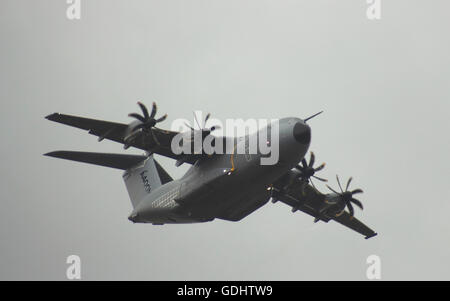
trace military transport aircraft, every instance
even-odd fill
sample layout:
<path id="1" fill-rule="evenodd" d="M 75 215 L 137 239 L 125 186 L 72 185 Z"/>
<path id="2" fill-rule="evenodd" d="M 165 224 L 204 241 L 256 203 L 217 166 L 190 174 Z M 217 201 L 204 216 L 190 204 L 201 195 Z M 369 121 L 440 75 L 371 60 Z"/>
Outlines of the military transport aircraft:
<path id="1" fill-rule="evenodd" d="M 49 120 L 86 130 L 93 135 L 98 136 L 98 140 L 108 139 L 124 144 L 124 148 L 133 147 L 146 151 L 146 155 L 115 154 L 68 151 L 57 151 L 44 154 L 48 156 L 82 162 L 124 170 L 123 178 L 129 194 L 133 208 L 128 220 L 137 223 L 151 223 L 155 225 L 170 223 L 194 223 L 211 221 L 217 218 L 230 221 L 239 221 L 264 205 L 271 199 L 274 203 L 279 201 L 292 207 L 292 212 L 302 211 L 312 216 L 315 222 L 333 220 L 363 235 L 368 239 L 378 234 L 355 218 L 352 203 L 363 210 L 361 202 L 353 197 L 357 194 L 362 193 L 361 189 L 348 190 L 352 177 L 347 181 L 344 191 L 338 178 L 339 192 L 330 187 L 331 193 L 321 193 L 315 187 L 312 180 L 327 181 L 316 176 L 316 172 L 324 168 L 324 164 L 314 168 L 315 156 L 311 151 L 309 163 L 305 158 L 311 139 L 311 128 L 306 122 L 317 114 L 303 120 L 298 118 L 288 118 L 280 119 L 278 124 L 279 136 L 279 161 L 273 165 L 261 165 L 259 160 L 262 154 L 246 155 L 233 153 L 215 154 L 196 153 L 188 154 L 177 154 L 172 151 L 171 141 L 179 132 L 160 129 L 155 126 L 166 119 L 167 115 L 156 118 L 157 107 L 154 102 L 150 114 L 145 106 L 139 102 L 142 114 L 133 113 L 128 115 L 136 120 L 128 124 L 117 123 L 55 113 L 45 117 Z M 174 180 L 155 159 L 153 153 L 175 159 L 177 167 L 184 163 L 192 165 L 180 179 Z M 217 137 L 214 139 L 232 140 L 235 146 L 246 142 L 250 134 L 239 137 Z M 191 129 L 193 134 L 201 134 L 203 139 L 218 127 Z M 207 114 L 204 125 L 211 115 Z M 271 142 L 269 136 L 267 143 Z"/>

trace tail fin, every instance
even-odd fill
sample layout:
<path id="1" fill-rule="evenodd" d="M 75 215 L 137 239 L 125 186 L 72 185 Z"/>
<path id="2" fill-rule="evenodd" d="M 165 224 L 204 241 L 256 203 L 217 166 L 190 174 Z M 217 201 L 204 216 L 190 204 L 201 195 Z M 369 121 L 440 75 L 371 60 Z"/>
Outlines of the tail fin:
<path id="1" fill-rule="evenodd" d="M 145 160 L 135 166 L 131 168 L 126 170 L 123 176 L 133 207 L 136 207 L 138 203 L 142 200 L 155 189 L 163 184 L 160 178 L 155 162 L 152 155 Z"/>
<path id="2" fill-rule="evenodd" d="M 87 163 L 108 167 L 125 170 L 123 176 L 133 207 L 134 207 L 148 194 L 156 188 L 164 184 L 173 180 L 167 172 L 154 160 L 153 155 L 147 156 L 115 154 L 100 153 L 65 151 L 56 151 L 45 154 L 47 156 Z"/>

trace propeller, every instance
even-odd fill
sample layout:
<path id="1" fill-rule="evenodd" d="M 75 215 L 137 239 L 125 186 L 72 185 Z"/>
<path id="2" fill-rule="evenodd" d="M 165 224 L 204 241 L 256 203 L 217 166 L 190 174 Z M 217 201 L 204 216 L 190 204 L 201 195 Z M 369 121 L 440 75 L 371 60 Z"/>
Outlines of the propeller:
<path id="1" fill-rule="evenodd" d="M 157 139 L 152 130 L 156 124 L 162 122 L 167 118 L 167 113 L 161 117 L 157 119 L 155 117 L 157 110 L 157 105 L 153 101 L 152 108 L 150 115 L 146 107 L 142 102 L 137 102 L 141 110 L 143 115 L 136 113 L 132 113 L 128 114 L 128 116 L 135 119 L 140 122 L 132 128 L 130 134 L 124 139 L 126 143 L 123 147 L 127 148 L 129 147 L 129 143 L 136 135 L 138 130 L 141 129 L 146 132 L 150 132 L 152 135 L 155 141 L 159 144 Z"/>
<path id="2" fill-rule="evenodd" d="M 210 128 L 206 128 L 206 124 L 209 119 L 211 115 L 210 113 L 207 114 L 203 123 L 203 126 L 200 124 L 195 113 L 194 114 L 194 118 L 197 125 L 201 131 L 202 133 L 202 137 L 205 137 L 211 134 L 212 131 L 219 129 L 221 129 L 222 128 L 218 125 L 212 126 Z M 193 133 L 198 130 L 195 129 L 187 123 L 184 124 L 193 131 L 191 132 Z"/>
<path id="3" fill-rule="evenodd" d="M 132 132 L 133 132 L 139 129 L 147 130 L 147 131 L 152 129 L 158 123 L 163 121 L 167 118 L 167 114 L 166 114 L 161 117 L 155 120 L 155 116 L 157 112 L 157 106 L 155 102 L 153 102 L 152 106 L 152 110 L 150 114 L 149 114 L 147 109 L 145 105 L 140 102 L 136 103 L 139 105 L 142 111 L 143 115 L 141 115 L 137 113 L 130 113 L 128 116 L 136 119 L 142 122 L 138 124 L 132 128 Z"/>
<path id="4" fill-rule="evenodd" d="M 210 113 L 207 114 L 204 121 L 202 126 L 198 120 L 196 115 L 194 111 L 194 119 L 199 129 L 196 129 L 186 122 L 185 124 L 191 131 L 190 141 L 191 143 L 194 139 L 196 132 L 201 132 L 201 136 L 203 140 L 204 139 L 213 131 L 222 128 L 218 125 L 212 126 L 210 128 L 206 128 L 206 124 L 209 119 L 211 115 Z M 177 167 L 183 164 L 188 157 L 184 156 L 181 157 L 181 158 L 176 161 L 175 166 Z M 214 146 L 215 141 L 212 141 L 212 142 Z M 195 151 L 194 149 L 194 153 L 196 153 Z"/>
<path id="5" fill-rule="evenodd" d="M 352 177 L 349 178 L 346 185 L 345 190 L 346 191 L 343 190 L 338 176 L 336 175 L 337 182 L 341 192 L 340 193 L 336 191 L 332 188 L 330 186 L 326 185 L 331 191 L 339 195 L 347 207 L 352 218 L 354 215 L 354 210 L 352 204 L 352 203 L 359 207 L 362 211 L 363 207 L 363 206 L 361 202 L 353 197 L 354 193 L 355 194 L 363 193 L 363 190 L 359 188 L 351 191 L 348 190 L 350 184 L 352 180 Z"/>
<path id="6" fill-rule="evenodd" d="M 321 170 L 325 167 L 325 163 L 322 163 L 321 165 L 316 168 L 313 167 L 315 162 L 315 156 L 313 152 L 311 150 L 310 155 L 310 159 L 309 164 L 304 157 L 301 162 L 301 163 L 294 167 L 301 173 L 299 177 L 302 181 L 309 182 L 314 186 L 313 182 L 312 182 L 311 178 L 314 178 L 318 180 L 323 182 L 327 182 L 327 180 L 316 176 L 315 175 L 316 172 Z"/>

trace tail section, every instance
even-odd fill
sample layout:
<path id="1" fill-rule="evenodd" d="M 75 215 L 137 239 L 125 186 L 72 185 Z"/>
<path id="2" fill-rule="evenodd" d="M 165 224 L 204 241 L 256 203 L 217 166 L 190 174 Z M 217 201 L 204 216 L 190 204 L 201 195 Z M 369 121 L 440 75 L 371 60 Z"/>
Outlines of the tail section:
<path id="1" fill-rule="evenodd" d="M 158 187 L 173 180 L 157 161 L 154 160 L 153 155 L 147 156 L 115 154 L 85 152 L 65 151 L 56 151 L 45 154 L 47 156 L 70 160 L 108 167 L 125 170 L 123 177 L 133 208 L 151 192 Z"/>
<path id="2" fill-rule="evenodd" d="M 146 159 L 148 156 L 136 155 L 115 154 L 103 153 L 86 152 L 70 151 L 55 151 L 44 154 L 46 156 L 53 157 L 63 159 L 98 165 L 113 168 L 125 170 L 133 166 Z"/>
<path id="3" fill-rule="evenodd" d="M 123 176 L 133 207 L 133 208 L 149 194 L 155 189 L 163 184 L 160 178 L 155 162 L 152 155 L 145 160 L 141 162 L 135 166 L 131 168 L 126 170 Z"/>

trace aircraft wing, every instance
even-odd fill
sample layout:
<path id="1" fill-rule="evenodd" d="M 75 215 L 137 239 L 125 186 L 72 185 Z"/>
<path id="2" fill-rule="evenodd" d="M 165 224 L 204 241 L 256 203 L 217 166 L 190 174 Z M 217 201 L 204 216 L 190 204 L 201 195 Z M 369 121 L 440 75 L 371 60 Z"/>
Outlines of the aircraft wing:
<path id="1" fill-rule="evenodd" d="M 46 119 L 63 124 L 89 131 L 89 134 L 99 137 L 99 141 L 106 139 L 125 144 L 124 138 L 128 127 L 128 125 L 124 124 L 87 118 L 55 113 L 47 116 Z M 171 147 L 171 143 L 172 139 L 178 132 L 164 130 L 157 128 L 153 128 L 153 135 L 146 134 L 141 132 L 130 142 L 128 144 L 133 147 L 161 155 L 178 160 L 182 159 L 183 162 L 193 164 L 202 156 L 197 154 L 187 155 L 178 155 L 172 152 Z"/>
<path id="2" fill-rule="evenodd" d="M 365 236 L 366 240 L 377 235 L 377 233 L 375 232 L 360 221 L 356 218 L 351 216 L 347 211 L 344 211 L 341 215 L 333 217 L 332 219 L 345 226 Z"/>
<path id="3" fill-rule="evenodd" d="M 322 194 L 309 184 L 305 185 L 302 187 L 303 183 L 298 183 L 298 185 L 294 185 L 294 187 L 290 188 L 289 192 L 285 193 L 281 192 L 281 189 L 274 185 L 273 190 L 273 199 L 280 201 L 290 206 L 295 210 L 300 210 L 316 218 L 323 219 L 326 223 L 330 219 L 324 216 L 320 217 L 318 211 L 325 199 L 325 195 Z"/>
<path id="4" fill-rule="evenodd" d="M 326 194 L 323 194 L 309 184 L 298 181 L 293 187 L 292 186 L 286 194 L 282 192 L 280 183 L 274 185 L 272 191 L 272 197 L 274 201 L 280 201 L 292 207 L 293 211 L 300 210 L 314 217 L 316 222 L 317 221 L 321 220 L 328 223 L 328 221 L 333 220 L 365 236 L 366 239 L 370 238 L 377 235 L 374 231 L 365 225 L 355 217 L 351 217 L 349 213 L 345 211 L 338 216 L 330 216 L 320 213 L 320 211 L 326 204 Z"/>

